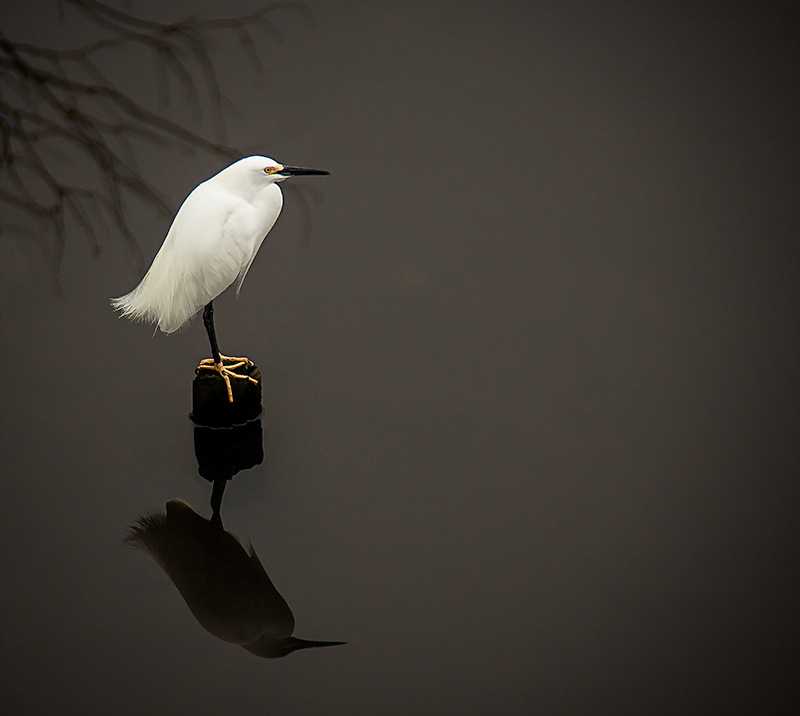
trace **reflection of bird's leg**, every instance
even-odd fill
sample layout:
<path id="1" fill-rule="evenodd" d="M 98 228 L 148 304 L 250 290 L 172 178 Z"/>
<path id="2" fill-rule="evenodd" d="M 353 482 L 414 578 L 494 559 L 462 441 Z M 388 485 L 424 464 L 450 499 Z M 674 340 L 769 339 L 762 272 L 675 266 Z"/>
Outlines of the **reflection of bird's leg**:
<path id="1" fill-rule="evenodd" d="M 235 373 L 234 370 L 252 363 L 246 358 L 234 358 L 222 356 L 219 352 L 213 319 L 213 299 L 205 307 L 203 315 L 203 321 L 208 334 L 213 358 L 201 360 L 198 369 L 205 369 L 216 370 L 224 380 L 227 388 L 229 402 L 233 403 L 233 397 L 230 378 L 245 379 L 257 385 L 257 380 L 249 376 Z M 231 361 L 233 365 L 225 366 L 223 361 Z"/>
<path id="2" fill-rule="evenodd" d="M 210 504 L 212 508 L 212 513 L 211 524 L 222 528 L 222 524 L 220 512 L 223 495 L 228 478 L 223 477 L 214 480 Z M 230 471 L 233 472 L 233 467 Z"/>

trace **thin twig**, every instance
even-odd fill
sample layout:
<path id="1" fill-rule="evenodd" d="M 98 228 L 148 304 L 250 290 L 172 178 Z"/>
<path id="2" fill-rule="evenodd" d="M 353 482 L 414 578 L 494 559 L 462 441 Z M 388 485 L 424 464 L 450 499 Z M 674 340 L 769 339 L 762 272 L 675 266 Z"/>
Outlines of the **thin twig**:
<path id="1" fill-rule="evenodd" d="M 70 223 L 85 235 L 94 256 L 102 250 L 99 237 L 108 233 L 108 221 L 124 238 L 135 256 L 142 258 L 138 244 L 128 226 L 128 202 L 135 197 L 165 215 L 172 212 L 163 194 L 143 175 L 136 160 L 134 141 L 185 152 L 201 151 L 231 160 L 242 155 L 227 143 L 223 109 L 233 103 L 225 96 L 211 57 L 215 38 L 227 32 L 236 40 L 256 72 L 262 69 L 252 32 L 261 31 L 273 42 L 283 42 L 283 35 L 270 17 L 280 11 L 290 11 L 311 23 L 310 12 L 297 2 L 276 2 L 247 15 L 209 20 L 189 18 L 168 24 L 149 20 L 93 0 L 56 0 L 61 21 L 68 7 L 106 35 L 75 49 L 57 50 L 13 41 L 0 32 L 0 203 L 36 224 L 48 234 L 53 275 L 57 277 Z M 157 64 L 158 106 L 164 108 L 170 101 L 170 85 L 181 87 L 187 104 L 201 117 L 203 107 L 212 114 L 217 140 L 213 141 L 143 105 L 118 88 L 100 68 L 103 52 L 122 52 L 135 47 L 149 48 Z M 88 162 L 97 170 L 93 181 L 90 175 L 78 183 L 62 180 L 51 161 L 58 147 L 65 148 L 71 161 Z M 24 236 L 30 233 L 4 218 L 0 223 L 0 231 Z"/>

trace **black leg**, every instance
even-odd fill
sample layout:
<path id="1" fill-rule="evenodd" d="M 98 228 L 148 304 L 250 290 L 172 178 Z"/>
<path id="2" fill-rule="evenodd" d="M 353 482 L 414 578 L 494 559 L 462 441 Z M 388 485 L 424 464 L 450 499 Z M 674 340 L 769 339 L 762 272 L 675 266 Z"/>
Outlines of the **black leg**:
<path id="1" fill-rule="evenodd" d="M 218 366 L 222 364 L 218 347 L 213 319 L 213 315 L 214 311 L 213 306 L 213 301 L 210 301 L 205 307 L 203 314 L 203 321 L 209 337 L 214 363 Z"/>

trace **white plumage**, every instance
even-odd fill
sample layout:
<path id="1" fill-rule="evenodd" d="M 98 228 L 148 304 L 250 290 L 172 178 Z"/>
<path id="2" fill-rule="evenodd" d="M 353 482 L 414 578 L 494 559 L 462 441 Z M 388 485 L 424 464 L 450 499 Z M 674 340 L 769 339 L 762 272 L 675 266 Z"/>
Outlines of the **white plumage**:
<path id="1" fill-rule="evenodd" d="M 279 216 L 283 201 L 277 182 L 287 177 L 277 174 L 283 167 L 270 158 L 255 156 L 239 160 L 194 189 L 183 203 L 175 217 L 163 244 L 146 275 L 138 286 L 127 295 L 112 300 L 112 305 L 126 316 L 155 323 L 165 334 L 176 331 L 201 309 L 238 279 L 237 293 L 261 244 Z"/>
<path id="2" fill-rule="evenodd" d="M 278 182 L 295 175 L 326 175 L 327 171 L 284 166 L 267 157 L 255 156 L 239 160 L 195 188 L 182 204 L 147 274 L 133 291 L 110 302 L 124 316 L 155 323 L 165 333 L 174 333 L 205 306 L 203 317 L 213 358 L 201 361 L 198 370 L 216 370 L 224 380 L 229 402 L 234 402 L 230 377 L 258 383 L 251 375 L 233 372 L 252 362 L 245 358 L 230 358 L 222 356 L 218 348 L 213 318 L 213 300 L 238 279 L 238 292 L 261 244 L 279 216 L 283 201 Z"/>

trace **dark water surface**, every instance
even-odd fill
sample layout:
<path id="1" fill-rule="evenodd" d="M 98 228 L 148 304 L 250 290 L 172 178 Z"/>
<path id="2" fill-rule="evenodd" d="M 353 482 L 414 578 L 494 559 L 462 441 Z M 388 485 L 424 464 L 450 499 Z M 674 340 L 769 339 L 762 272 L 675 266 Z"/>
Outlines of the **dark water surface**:
<path id="1" fill-rule="evenodd" d="M 799 566 L 798 183 L 797 43 L 788 16 L 778 9 L 645 8 L 633 3 L 311 3 L 315 28 L 287 15 L 284 44 L 264 43 L 269 74 L 255 76 L 234 51 L 217 54 L 220 74 L 241 114 L 229 117 L 230 142 L 287 163 L 325 168 L 332 176 L 303 182 L 314 219 L 310 242 L 301 236 L 302 212 L 292 197 L 254 264 L 238 300 L 227 294 L 214 305 L 222 351 L 251 356 L 264 374 L 263 463 L 234 477 L 225 490 L 221 521 L 243 548 L 201 520 L 164 538 L 198 568 L 230 613 L 284 637 L 293 612 L 296 638 L 349 642 L 266 660 L 202 628 L 171 580 L 147 554 L 123 543 L 131 524 L 178 498 L 209 520 L 211 485 L 198 474 L 189 414 L 193 368 L 209 352 L 201 322 L 169 338 L 115 317 L 107 302 L 139 281 L 132 254 L 114 233 L 102 238 L 104 253 L 94 261 L 78 228 L 70 235 L 60 277 L 64 297 L 53 296 L 43 256 L 25 242 L 0 236 L 3 490 L 0 694 L 8 714 L 789 714 L 797 703 Z M 142 164 L 177 206 L 190 189 L 222 166 L 215 158 L 142 150 Z M 3 32 L 22 40 L 68 45 L 77 24 L 60 27 L 50 6 L 2 10 Z M 169 222 L 136 205 L 130 223 L 148 262 L 162 241 Z M 219 14 L 215 3 L 132 3 L 133 10 L 163 19 Z M 150 61 L 126 67 L 132 91 L 145 93 L 153 80 Z M 186 593 L 197 587 L 197 574 L 181 563 Z M 274 592 L 245 551 L 252 543 Z M 231 13 L 257 5 L 229 3 Z"/>

